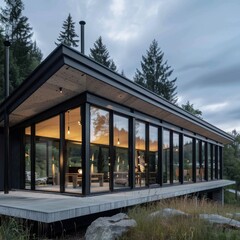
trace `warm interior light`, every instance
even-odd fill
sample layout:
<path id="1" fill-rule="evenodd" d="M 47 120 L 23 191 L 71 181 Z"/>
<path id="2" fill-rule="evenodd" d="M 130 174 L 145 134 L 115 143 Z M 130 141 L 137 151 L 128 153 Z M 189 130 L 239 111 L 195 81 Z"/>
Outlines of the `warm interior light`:
<path id="1" fill-rule="evenodd" d="M 118 139 L 117 144 L 120 145 L 120 141 L 118 137 Z"/>
<path id="2" fill-rule="evenodd" d="M 79 120 L 78 123 L 79 127 L 81 124 L 81 122 Z"/>
<path id="3" fill-rule="evenodd" d="M 70 134 L 70 127 L 68 125 L 68 132 L 66 133 Z"/>

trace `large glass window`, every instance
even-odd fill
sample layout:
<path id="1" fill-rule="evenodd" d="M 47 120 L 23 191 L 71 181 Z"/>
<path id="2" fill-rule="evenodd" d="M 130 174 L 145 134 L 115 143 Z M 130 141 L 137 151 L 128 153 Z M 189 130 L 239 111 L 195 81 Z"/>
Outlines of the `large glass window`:
<path id="1" fill-rule="evenodd" d="M 114 133 L 113 131 L 114 142 L 115 158 L 114 167 L 114 171 L 113 175 L 114 179 L 114 189 L 129 187 L 129 159 L 128 154 L 129 128 L 128 119 L 124 117 L 118 115 L 114 115 L 113 119 Z"/>
<path id="2" fill-rule="evenodd" d="M 146 127 L 145 123 L 137 121 L 136 122 L 135 129 L 136 133 L 135 138 L 135 149 L 136 147 L 135 156 L 135 171 L 136 187 L 141 187 L 146 186 L 146 168 L 147 166 L 145 157 L 146 149 Z"/>
<path id="3" fill-rule="evenodd" d="M 196 140 L 196 181 L 202 181 L 202 176 L 203 172 L 202 174 L 203 169 L 202 165 L 202 161 L 200 157 L 200 146 L 201 142 L 198 140 Z"/>
<path id="4" fill-rule="evenodd" d="M 207 144 L 206 142 L 202 142 L 202 155 L 201 153 L 202 158 L 201 171 L 202 180 L 205 180 L 206 179 L 205 175 L 206 161 L 206 150 L 207 150 L 206 148 Z"/>
<path id="5" fill-rule="evenodd" d="M 27 128 L 25 128 L 25 187 L 26 189 L 30 189 L 31 183 L 31 151 L 31 137 L 30 139 L 31 133 L 31 128 L 29 127 Z"/>
<path id="6" fill-rule="evenodd" d="M 179 134 L 175 133 L 173 133 L 173 181 L 175 182 L 179 182 Z"/>
<path id="7" fill-rule="evenodd" d="M 183 161 L 184 175 L 184 180 L 185 182 L 189 182 L 192 181 L 192 172 L 193 154 L 193 149 L 192 138 L 185 136 L 184 137 L 184 157 Z"/>
<path id="8" fill-rule="evenodd" d="M 110 164 L 109 153 L 109 112 L 105 110 L 92 106 L 90 110 L 91 121 L 90 124 L 90 143 L 91 141 L 90 150 L 90 191 L 93 192 L 105 191 L 109 191 Z"/>
<path id="9" fill-rule="evenodd" d="M 158 172 L 158 128 L 153 126 L 150 126 L 149 129 L 149 185 L 158 183 L 157 182 Z"/>
<path id="10" fill-rule="evenodd" d="M 65 133 L 66 147 L 65 172 L 65 191 L 68 192 L 74 192 L 81 193 L 82 191 L 82 160 L 81 156 L 82 148 L 82 136 L 81 115 L 80 108 L 77 108 L 73 109 L 69 109 L 69 110 L 65 112 Z"/>
<path id="11" fill-rule="evenodd" d="M 162 156 L 163 162 L 163 166 L 162 164 L 163 172 L 163 183 L 170 183 L 170 131 L 164 129 L 163 132 L 163 158 Z"/>
<path id="12" fill-rule="evenodd" d="M 36 139 L 35 152 L 36 156 L 35 161 L 35 185 L 36 189 L 41 189 L 53 191 L 59 191 L 59 137 L 60 133 L 59 128 L 59 115 L 39 123 L 36 126 Z"/>
<path id="13" fill-rule="evenodd" d="M 212 162 L 211 153 L 212 149 L 212 146 L 209 142 L 208 145 L 208 180 L 211 180 L 211 171 L 212 169 L 211 170 Z"/>

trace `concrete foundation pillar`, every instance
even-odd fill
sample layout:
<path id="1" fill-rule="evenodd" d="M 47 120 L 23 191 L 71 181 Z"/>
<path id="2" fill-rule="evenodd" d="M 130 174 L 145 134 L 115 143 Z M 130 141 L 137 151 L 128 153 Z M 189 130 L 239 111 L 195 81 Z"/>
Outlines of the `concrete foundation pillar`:
<path id="1" fill-rule="evenodd" d="M 217 202 L 222 203 L 220 204 L 224 205 L 224 190 L 223 188 L 219 188 L 212 192 L 212 199 Z"/>

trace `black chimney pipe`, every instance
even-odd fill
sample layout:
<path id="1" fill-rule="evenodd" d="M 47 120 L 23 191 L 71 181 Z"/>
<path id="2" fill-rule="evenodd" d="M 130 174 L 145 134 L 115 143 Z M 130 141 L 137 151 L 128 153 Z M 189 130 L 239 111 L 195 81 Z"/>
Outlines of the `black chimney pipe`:
<path id="1" fill-rule="evenodd" d="M 84 21 L 80 21 L 79 23 L 81 26 L 81 53 L 84 54 L 84 25 L 87 23 Z"/>
<path id="2" fill-rule="evenodd" d="M 6 99 L 9 95 L 9 50 L 10 44 L 11 46 L 9 39 L 8 41 L 8 37 L 7 36 L 5 42 L 4 40 L 5 52 L 5 97 Z"/>

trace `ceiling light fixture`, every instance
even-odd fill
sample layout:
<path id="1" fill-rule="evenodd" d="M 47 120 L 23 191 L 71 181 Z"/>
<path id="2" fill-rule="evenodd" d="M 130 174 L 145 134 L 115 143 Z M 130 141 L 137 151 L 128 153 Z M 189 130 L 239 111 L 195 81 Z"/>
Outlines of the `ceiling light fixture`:
<path id="1" fill-rule="evenodd" d="M 69 136 L 70 132 L 70 124 L 69 126 L 70 120 L 70 110 L 68 110 L 68 132 L 67 132 Z"/>

